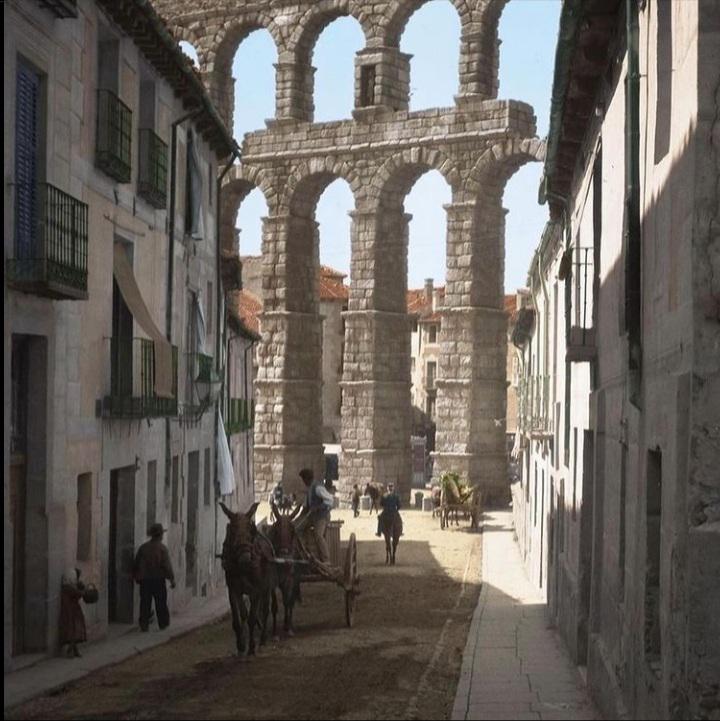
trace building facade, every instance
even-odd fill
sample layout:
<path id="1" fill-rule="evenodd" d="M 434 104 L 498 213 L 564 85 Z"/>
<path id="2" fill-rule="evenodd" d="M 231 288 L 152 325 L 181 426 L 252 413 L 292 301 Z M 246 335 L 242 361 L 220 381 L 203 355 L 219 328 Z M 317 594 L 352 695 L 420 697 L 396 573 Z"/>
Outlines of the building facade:
<path id="1" fill-rule="evenodd" d="M 718 208 L 718 84 L 720 80 L 720 30 L 716 3 L 711 0 L 564 3 L 553 90 L 553 107 L 542 194 L 550 204 L 551 217 L 528 274 L 532 304 L 518 319 L 512 338 L 522 353 L 519 462 L 523 476 L 512 490 L 518 539 L 532 578 L 546 592 L 551 619 L 560 629 L 576 662 L 586 668 L 588 686 L 606 718 L 716 718 L 720 710 L 720 541 L 720 312 Z"/>
<path id="2" fill-rule="evenodd" d="M 218 256 L 218 174 L 236 148 L 201 84 L 158 16 L 147 3 L 131 0 L 62 0 L 5 2 L 6 171 L 4 239 L 5 470 L 5 670 L 17 668 L 29 653 L 52 653 L 56 648 L 61 575 L 67 567 L 76 567 L 100 589 L 100 602 L 85 609 L 90 639 L 106 634 L 110 624 L 132 624 L 137 618 L 138 600 L 131 575 L 132 558 L 152 522 L 163 523 L 178 586 L 170 595 L 171 610 L 210 594 L 224 582 L 217 559 L 217 439 L 222 436 L 217 409 L 224 371 L 225 315 L 221 268 L 227 263 Z M 249 484 L 232 502 L 243 505 L 253 496 Z"/>

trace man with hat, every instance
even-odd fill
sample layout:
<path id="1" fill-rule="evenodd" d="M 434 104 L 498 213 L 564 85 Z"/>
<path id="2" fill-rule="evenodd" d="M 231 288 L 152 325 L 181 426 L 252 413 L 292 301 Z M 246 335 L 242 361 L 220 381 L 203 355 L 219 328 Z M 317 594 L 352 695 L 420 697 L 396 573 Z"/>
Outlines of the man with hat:
<path id="1" fill-rule="evenodd" d="M 308 491 L 305 502 L 303 516 L 299 519 L 297 529 L 307 535 L 312 535 L 316 544 L 320 560 L 325 563 L 329 563 L 330 557 L 329 549 L 324 537 L 327 526 L 330 520 L 330 514 L 334 504 L 334 498 L 327 490 L 322 482 L 314 480 L 314 474 L 311 469 L 305 468 L 298 473 Z"/>
<path id="2" fill-rule="evenodd" d="M 169 625 L 170 617 L 167 601 L 166 579 L 170 581 L 171 588 L 175 589 L 175 578 L 168 550 L 162 541 L 165 530 L 160 523 L 154 523 L 148 530 L 149 541 L 141 545 L 136 554 L 133 571 L 133 577 L 140 586 L 140 614 L 139 623 L 141 631 L 147 631 L 151 616 L 152 603 L 154 599 L 157 618 L 160 629 L 164 629 Z"/>

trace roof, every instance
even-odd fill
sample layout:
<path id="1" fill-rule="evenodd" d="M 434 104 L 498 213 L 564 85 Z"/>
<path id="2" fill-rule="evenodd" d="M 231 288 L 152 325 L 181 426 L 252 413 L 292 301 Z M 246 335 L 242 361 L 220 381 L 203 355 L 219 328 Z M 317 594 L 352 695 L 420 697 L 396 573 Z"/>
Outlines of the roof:
<path id="1" fill-rule="evenodd" d="M 330 300 L 328 301 L 338 300 L 347 301 L 349 297 L 349 290 L 343 281 L 346 275 L 323 264 L 320 268 L 319 279 L 319 296 L 321 300 Z"/>
<path id="2" fill-rule="evenodd" d="M 239 291 L 232 291 L 227 294 L 228 300 L 228 309 L 231 320 L 234 320 L 240 332 L 256 340 L 260 340 L 260 328 L 259 315 L 262 310 L 262 303 L 260 299 L 248 290 L 243 289 Z"/>
<path id="3" fill-rule="evenodd" d="M 556 217 L 559 211 L 557 196 L 564 198 L 568 196 L 582 142 L 592 118 L 601 77 L 607 67 L 610 45 L 618 25 L 621 0 L 564 0 L 561 13 L 551 100 L 550 123 L 544 172 L 540 190 L 540 200 L 550 199 L 551 210 Z"/>
<path id="4" fill-rule="evenodd" d="M 426 323 L 442 321 L 438 310 L 433 310 L 433 300 L 427 298 L 425 288 L 420 289 L 411 289 L 407 291 L 407 310 L 408 314 L 419 316 L 419 322 Z M 441 286 L 433 289 L 434 293 L 437 292 L 440 301 L 444 300 L 445 292 L 445 288 Z"/>
<path id="5" fill-rule="evenodd" d="M 198 111 L 194 121 L 199 132 L 210 144 L 213 150 L 223 158 L 237 150 L 237 144 L 220 117 L 191 61 L 182 51 L 162 19 L 153 8 L 149 0 L 96 0 L 105 12 L 135 43 L 148 60 L 182 100 L 185 109 L 189 112 Z"/>

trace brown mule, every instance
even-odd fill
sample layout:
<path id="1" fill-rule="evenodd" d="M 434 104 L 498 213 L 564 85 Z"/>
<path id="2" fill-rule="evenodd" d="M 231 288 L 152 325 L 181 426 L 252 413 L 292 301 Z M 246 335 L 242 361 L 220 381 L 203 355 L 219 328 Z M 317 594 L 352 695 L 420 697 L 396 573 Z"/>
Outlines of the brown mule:
<path id="1" fill-rule="evenodd" d="M 392 512 L 384 511 L 380 516 L 381 530 L 385 539 L 386 549 L 386 565 L 395 565 L 396 559 L 396 552 L 403 529 L 402 519 L 399 512 L 396 511 Z"/>
<path id="2" fill-rule="evenodd" d="M 277 561 L 291 561 L 300 558 L 297 541 L 297 533 L 293 522 L 302 509 L 301 504 L 291 513 L 289 509 L 278 510 L 273 502 L 271 509 L 274 522 L 269 534 Z M 277 584 L 282 596 L 284 612 L 284 631 L 289 636 L 294 635 L 293 620 L 293 612 L 295 603 L 300 597 L 300 582 L 299 573 L 294 564 L 290 563 L 279 563 L 277 567 Z M 273 610 L 273 636 L 276 636 L 277 598 L 274 587 L 271 591 L 271 598 Z"/>
<path id="3" fill-rule="evenodd" d="M 248 627 L 249 637 L 247 656 L 255 655 L 255 625 L 261 625 L 260 644 L 264 644 L 266 639 L 270 592 L 277 581 L 272 548 L 268 540 L 259 534 L 254 521 L 254 515 L 259 504 L 255 502 L 247 513 L 234 513 L 221 501 L 220 506 L 229 520 L 221 556 L 227 584 L 232 616 L 232 624 L 235 635 L 238 655 L 242 656 L 245 652 L 244 626 Z M 250 601 L 249 612 L 242 596 L 247 596 Z"/>

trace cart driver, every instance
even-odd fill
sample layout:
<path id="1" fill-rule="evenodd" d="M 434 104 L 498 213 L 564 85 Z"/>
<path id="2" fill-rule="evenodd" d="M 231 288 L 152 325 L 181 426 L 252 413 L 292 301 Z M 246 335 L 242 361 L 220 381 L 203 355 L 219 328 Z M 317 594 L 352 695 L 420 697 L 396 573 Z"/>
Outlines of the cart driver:
<path id="1" fill-rule="evenodd" d="M 314 480 L 314 474 L 311 469 L 305 468 L 300 471 L 299 475 L 308 490 L 304 506 L 304 512 L 299 524 L 304 535 L 314 539 L 319 555 L 319 560 L 325 563 L 329 563 L 330 557 L 329 550 L 324 537 L 327 526 L 330 520 L 330 514 L 334 504 L 334 498 L 326 489 L 322 482 Z"/>

